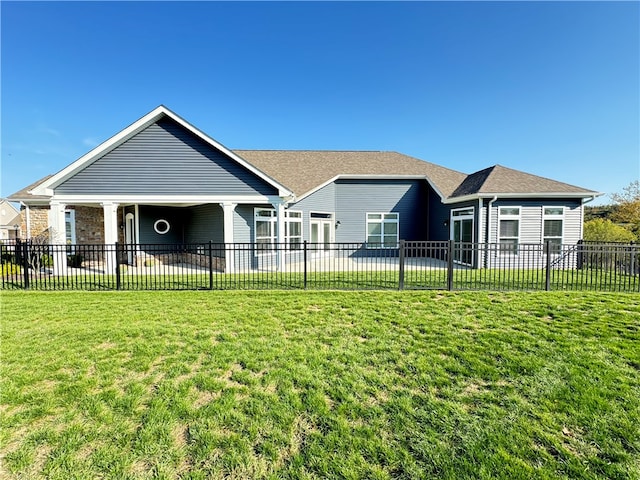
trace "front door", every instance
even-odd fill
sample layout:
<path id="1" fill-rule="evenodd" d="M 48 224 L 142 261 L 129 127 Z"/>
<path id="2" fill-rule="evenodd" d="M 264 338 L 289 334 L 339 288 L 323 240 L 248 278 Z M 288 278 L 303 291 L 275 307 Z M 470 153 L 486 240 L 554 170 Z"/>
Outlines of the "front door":
<path id="1" fill-rule="evenodd" d="M 453 260 L 456 262 L 469 265 L 473 264 L 473 237 L 474 215 L 474 207 L 459 209 L 451 211 L 451 237 L 454 242 Z"/>
<path id="2" fill-rule="evenodd" d="M 133 265 L 134 261 L 136 239 L 135 230 L 135 218 L 134 214 L 128 213 L 125 217 L 125 240 L 127 256 L 127 261 L 129 265 Z"/>

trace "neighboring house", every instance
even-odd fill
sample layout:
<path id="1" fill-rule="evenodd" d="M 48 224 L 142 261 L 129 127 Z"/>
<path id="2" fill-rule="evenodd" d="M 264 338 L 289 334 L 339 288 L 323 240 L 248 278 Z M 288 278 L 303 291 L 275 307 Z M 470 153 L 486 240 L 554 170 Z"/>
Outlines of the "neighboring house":
<path id="1" fill-rule="evenodd" d="M 369 249 L 395 249 L 400 240 L 453 240 L 468 242 L 494 242 L 503 244 L 505 252 L 513 254 L 514 244 L 550 242 L 573 244 L 582 238 L 583 204 L 600 193 L 496 165 L 469 175 L 395 152 L 367 151 L 261 151 L 228 149 L 162 105 L 54 175 L 46 177 L 8 197 L 22 205 L 22 231 L 31 237 L 48 230 L 52 243 L 112 244 L 118 241 L 136 245 L 203 242 L 228 243 L 240 242 L 265 244 L 255 255 L 273 255 L 268 244 L 287 243 L 366 242 Z M 226 258 L 227 271 L 234 259 Z"/>
<path id="2" fill-rule="evenodd" d="M 13 206 L 7 199 L 0 199 L 0 240 L 11 240 L 19 237 L 19 231 L 21 222 L 20 211 Z"/>

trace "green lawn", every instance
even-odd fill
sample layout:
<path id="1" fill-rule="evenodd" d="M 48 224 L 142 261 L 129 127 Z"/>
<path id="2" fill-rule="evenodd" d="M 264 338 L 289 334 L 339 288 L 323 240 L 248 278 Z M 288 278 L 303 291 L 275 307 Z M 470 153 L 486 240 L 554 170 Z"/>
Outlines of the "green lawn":
<path id="1" fill-rule="evenodd" d="M 0 478 L 370 478 L 640 478 L 640 295 L 615 293 L 363 292 L 2 292 L 0 432 Z"/>

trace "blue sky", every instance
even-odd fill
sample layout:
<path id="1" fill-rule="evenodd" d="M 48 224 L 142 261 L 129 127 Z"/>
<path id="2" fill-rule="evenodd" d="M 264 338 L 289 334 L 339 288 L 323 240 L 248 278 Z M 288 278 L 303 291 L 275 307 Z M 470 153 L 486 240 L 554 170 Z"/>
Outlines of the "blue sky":
<path id="1" fill-rule="evenodd" d="M 640 176 L 640 2 L 313 2 L 2 2 L 1 8 L 1 194 L 5 196 L 65 166 L 162 103 L 230 149 L 282 149 L 394 150 L 468 173 L 498 164 L 607 193 L 617 192 Z M 593 204 L 610 201 L 606 196 Z"/>

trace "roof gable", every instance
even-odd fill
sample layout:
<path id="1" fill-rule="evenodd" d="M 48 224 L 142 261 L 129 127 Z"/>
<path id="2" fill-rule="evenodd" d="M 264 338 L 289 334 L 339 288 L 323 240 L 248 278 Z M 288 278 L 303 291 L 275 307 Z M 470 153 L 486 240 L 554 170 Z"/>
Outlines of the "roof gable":
<path id="1" fill-rule="evenodd" d="M 218 151 L 232 161 L 258 177 L 277 190 L 278 194 L 285 196 L 292 194 L 288 189 L 228 149 L 187 122 L 164 106 L 160 106 L 83 156 L 70 165 L 35 187 L 32 192 L 35 195 L 51 195 L 56 187 L 66 182 L 79 173 L 117 148 L 123 145 L 153 125 L 168 119 L 172 121 L 211 149 Z"/>

